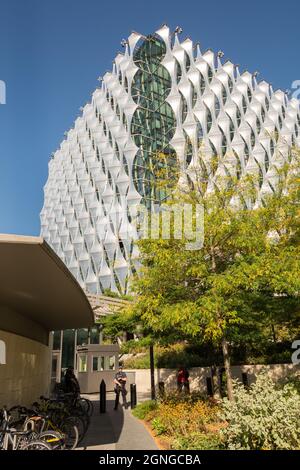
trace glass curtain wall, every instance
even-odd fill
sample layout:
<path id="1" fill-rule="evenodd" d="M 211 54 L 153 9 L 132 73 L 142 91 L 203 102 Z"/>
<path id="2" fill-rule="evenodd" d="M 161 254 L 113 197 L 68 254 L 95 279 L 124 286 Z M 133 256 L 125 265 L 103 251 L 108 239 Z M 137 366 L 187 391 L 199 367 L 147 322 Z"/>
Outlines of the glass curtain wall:
<path id="1" fill-rule="evenodd" d="M 146 38 L 134 54 L 134 62 L 139 69 L 134 76 L 131 90 L 132 98 L 139 105 L 132 118 L 131 131 L 135 144 L 140 148 L 133 163 L 133 176 L 136 189 L 143 197 L 142 202 L 148 209 L 152 208 L 154 203 L 158 204 L 168 198 L 168 185 L 164 184 L 167 180 L 172 181 L 177 178 L 178 172 L 176 153 L 169 143 L 174 134 L 176 125 L 175 117 L 171 106 L 165 101 L 171 90 L 171 76 L 161 62 L 166 52 L 166 46 L 160 38 L 154 35 Z"/>

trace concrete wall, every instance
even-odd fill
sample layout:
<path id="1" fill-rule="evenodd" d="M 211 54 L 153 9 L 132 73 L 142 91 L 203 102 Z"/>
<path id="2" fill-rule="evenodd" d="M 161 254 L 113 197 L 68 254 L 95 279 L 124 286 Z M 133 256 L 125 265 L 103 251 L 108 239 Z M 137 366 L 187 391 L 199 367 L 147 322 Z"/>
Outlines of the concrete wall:
<path id="1" fill-rule="evenodd" d="M 300 366 L 291 364 L 274 364 L 272 365 L 255 365 L 233 366 L 232 371 L 233 377 L 242 381 L 242 373 L 247 373 L 249 385 L 255 380 L 255 375 L 263 369 L 266 369 L 271 376 L 275 381 L 288 375 L 293 375 L 300 371 Z M 145 397 L 150 395 L 150 369 L 136 369 L 134 370 L 127 370 L 129 378 L 128 383 L 132 382 L 134 377 L 137 388 L 137 391 L 139 396 L 145 395 Z M 211 371 L 210 367 L 189 368 L 190 378 L 190 391 L 199 391 L 203 393 L 207 393 L 206 377 L 211 377 Z M 165 383 L 165 389 L 168 390 L 176 389 L 176 379 L 177 371 L 172 369 L 155 369 L 155 381 L 156 387 L 161 380 Z"/>
<path id="2" fill-rule="evenodd" d="M 0 341 L 5 342 L 6 352 L 6 364 L 0 364 L 0 407 L 5 405 L 9 407 L 14 405 L 21 404 L 27 406 L 37 399 L 40 395 L 47 395 L 49 392 L 51 365 L 51 351 L 49 347 L 36 341 L 11 333 L 0 330 Z"/>

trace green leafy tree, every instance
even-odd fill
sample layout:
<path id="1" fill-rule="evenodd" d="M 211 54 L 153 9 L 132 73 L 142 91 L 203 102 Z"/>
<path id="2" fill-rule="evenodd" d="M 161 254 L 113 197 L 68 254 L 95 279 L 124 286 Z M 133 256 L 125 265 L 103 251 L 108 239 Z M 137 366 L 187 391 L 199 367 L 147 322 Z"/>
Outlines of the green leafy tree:
<path id="1" fill-rule="evenodd" d="M 202 249 L 195 251 L 186 250 L 186 240 L 166 240 L 160 237 L 156 240 L 139 240 L 142 266 L 141 275 L 135 279 L 133 289 L 137 295 L 128 315 L 154 336 L 168 335 L 193 341 L 210 341 L 222 349 L 226 374 L 228 399 L 233 400 L 233 391 L 230 367 L 230 346 L 248 329 L 249 336 L 253 331 L 248 325 L 255 326 L 255 318 L 260 317 L 260 321 L 272 324 L 284 321 L 288 322 L 291 314 L 299 324 L 299 294 L 300 290 L 299 275 L 300 260 L 299 253 L 299 168 L 297 154 L 294 159 L 295 163 L 278 171 L 276 191 L 261 201 L 257 199 L 259 180 L 253 175 L 240 179 L 233 177 L 215 177 L 216 185 L 214 191 L 207 191 L 207 179 L 203 178 L 203 171 L 197 175 L 196 170 L 193 181 L 189 186 L 177 185 L 168 204 L 175 203 L 203 204 L 205 216 L 205 237 Z"/>

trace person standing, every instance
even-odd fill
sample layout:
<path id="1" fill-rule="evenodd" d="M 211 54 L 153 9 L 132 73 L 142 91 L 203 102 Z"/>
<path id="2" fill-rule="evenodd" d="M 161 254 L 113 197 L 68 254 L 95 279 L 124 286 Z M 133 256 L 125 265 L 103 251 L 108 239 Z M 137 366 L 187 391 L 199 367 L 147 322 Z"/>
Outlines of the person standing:
<path id="1" fill-rule="evenodd" d="M 188 370 L 184 367 L 180 367 L 178 371 L 177 378 L 177 384 L 178 392 L 183 392 L 188 393 L 189 391 L 189 374 Z"/>
<path id="2" fill-rule="evenodd" d="M 118 409 L 120 394 L 121 393 L 123 401 L 123 404 L 126 410 L 128 407 L 126 398 L 127 392 L 126 388 L 127 376 L 123 369 L 122 365 L 120 365 L 118 371 L 115 376 L 114 382 L 115 386 L 114 390 L 116 395 L 115 400 L 114 410 Z"/>
<path id="3" fill-rule="evenodd" d="M 80 388 L 78 380 L 75 375 L 74 372 L 74 367 L 70 366 L 69 366 L 66 371 L 65 373 L 64 380 L 65 392 L 67 393 L 71 393 L 76 397 L 80 396 Z"/>

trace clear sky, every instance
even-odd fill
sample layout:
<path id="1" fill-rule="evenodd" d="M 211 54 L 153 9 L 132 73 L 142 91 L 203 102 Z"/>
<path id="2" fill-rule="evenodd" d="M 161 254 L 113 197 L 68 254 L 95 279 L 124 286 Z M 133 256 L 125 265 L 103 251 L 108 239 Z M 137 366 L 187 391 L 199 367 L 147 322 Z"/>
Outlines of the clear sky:
<path id="1" fill-rule="evenodd" d="M 0 106 L 0 232 L 39 235 L 39 213 L 43 204 L 43 189 L 47 176 L 47 167 L 50 154 L 57 149 L 65 131 L 69 129 L 79 114 L 79 108 L 87 102 L 98 83 L 96 79 L 112 67 L 112 60 L 121 48 L 120 41 L 128 36 L 133 29 L 146 35 L 159 28 L 162 23 L 167 23 L 172 29 L 178 25 L 183 28 L 182 38 L 189 36 L 196 42 L 200 42 L 202 49 L 224 50 L 225 57 L 240 65 L 240 70 L 260 71 L 260 78 L 271 82 L 274 88 L 290 89 L 293 81 L 300 78 L 299 55 L 300 33 L 300 4 L 299 0 L 279 2 L 264 0 L 239 1 L 163 0 L 0 0 L 0 80 L 5 81 L 7 89 L 7 103 Z"/>

